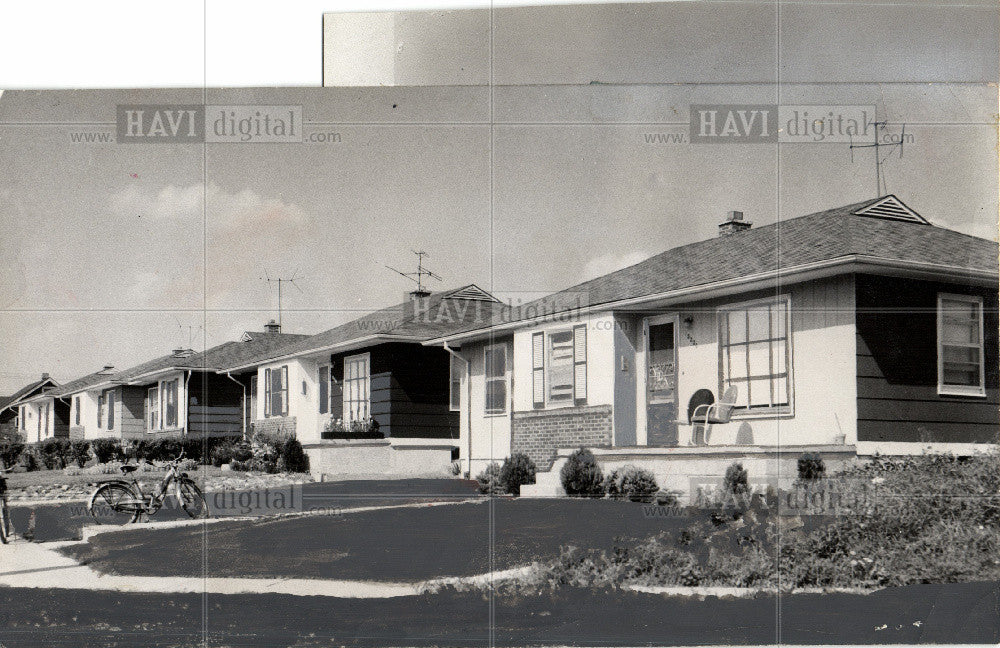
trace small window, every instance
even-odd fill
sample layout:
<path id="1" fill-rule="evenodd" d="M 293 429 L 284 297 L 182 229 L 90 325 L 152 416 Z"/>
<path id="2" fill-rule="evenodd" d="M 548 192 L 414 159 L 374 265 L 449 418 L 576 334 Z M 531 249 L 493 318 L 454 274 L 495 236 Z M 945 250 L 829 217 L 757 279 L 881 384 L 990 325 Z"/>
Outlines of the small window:
<path id="1" fill-rule="evenodd" d="M 465 362 L 454 356 L 450 356 L 449 404 L 450 411 L 460 411 L 461 407 L 461 387 L 462 377 L 465 367 Z"/>
<path id="2" fill-rule="evenodd" d="M 288 368 L 286 364 L 280 367 L 265 369 L 265 417 L 280 417 L 287 416 L 288 408 Z"/>
<path id="3" fill-rule="evenodd" d="M 549 403 L 555 404 L 573 401 L 574 389 L 574 342 L 572 329 L 550 333 L 548 337 L 547 362 L 547 374 L 545 382 L 548 388 L 547 398 Z"/>
<path id="4" fill-rule="evenodd" d="M 484 408 L 486 414 L 505 414 L 507 410 L 507 344 L 494 344 L 486 347 L 484 352 L 485 364 L 485 391 Z"/>
<path id="5" fill-rule="evenodd" d="M 983 317 L 983 300 L 979 297 L 960 295 L 938 294 L 938 393 L 946 395 L 985 396 Z"/>
<path id="6" fill-rule="evenodd" d="M 161 383 L 161 396 L 162 428 L 169 429 L 178 427 L 178 396 L 179 380 L 175 380 L 165 381 Z"/>
<path id="7" fill-rule="evenodd" d="M 115 391 L 112 389 L 104 392 L 103 404 L 104 406 L 104 419 L 106 422 L 106 429 L 111 430 L 115 428 Z"/>
<path id="8" fill-rule="evenodd" d="M 158 429 L 160 425 L 159 412 L 159 390 L 158 385 L 148 389 L 147 394 L 147 430 L 152 431 Z"/>

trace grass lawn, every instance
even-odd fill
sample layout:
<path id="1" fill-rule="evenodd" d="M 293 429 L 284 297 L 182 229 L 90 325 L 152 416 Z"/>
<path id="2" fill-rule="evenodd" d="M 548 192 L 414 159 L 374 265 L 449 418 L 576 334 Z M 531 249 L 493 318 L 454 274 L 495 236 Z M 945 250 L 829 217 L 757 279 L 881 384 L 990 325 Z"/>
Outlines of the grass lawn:
<path id="1" fill-rule="evenodd" d="M 79 474 L 73 475 L 67 474 L 62 470 L 49 470 L 43 469 L 30 472 L 19 471 L 6 473 L 9 488 L 13 490 L 20 490 L 29 488 L 48 487 L 67 485 L 73 486 L 91 484 L 121 477 L 121 473 L 95 474 Z M 189 475 L 198 480 L 202 477 L 211 477 L 223 475 L 221 468 L 210 466 L 199 466 L 195 469 L 188 472 Z M 164 471 L 136 473 L 140 481 L 152 483 L 162 478 Z"/>
<path id="2" fill-rule="evenodd" d="M 208 550 L 208 577 L 297 577 L 411 582 L 446 576 L 467 576 L 521 566 L 557 556 L 564 545 L 610 550 L 618 539 L 641 539 L 667 531 L 677 531 L 692 523 L 690 517 L 646 516 L 644 505 L 610 500 L 497 499 L 471 503 L 285 519 L 222 522 L 202 527 L 122 532 L 95 536 L 89 543 L 68 547 L 64 551 L 104 572 L 129 575 L 202 576 L 202 549 Z"/>

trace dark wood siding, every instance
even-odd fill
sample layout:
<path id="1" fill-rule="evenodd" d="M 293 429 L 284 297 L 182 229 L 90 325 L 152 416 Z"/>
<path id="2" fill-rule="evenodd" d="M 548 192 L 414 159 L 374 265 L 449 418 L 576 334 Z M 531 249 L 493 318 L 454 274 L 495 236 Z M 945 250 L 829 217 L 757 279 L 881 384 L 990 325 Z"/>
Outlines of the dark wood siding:
<path id="1" fill-rule="evenodd" d="M 238 384 L 224 375 L 200 372 L 192 372 L 188 387 L 188 436 L 221 436 L 241 434 L 243 417 L 242 402 L 244 391 L 242 384 Z"/>
<path id="2" fill-rule="evenodd" d="M 63 400 L 55 397 L 53 407 L 53 413 L 54 437 L 69 437 L 70 404 L 68 400 Z"/>
<path id="3" fill-rule="evenodd" d="M 981 443 L 997 442 L 1000 427 L 998 380 L 998 290 L 931 282 L 859 275 L 856 284 L 858 427 L 858 441 L 948 442 Z M 937 297 L 939 292 L 980 296 L 984 298 L 984 318 L 986 398 L 943 396 L 937 394 Z"/>
<path id="4" fill-rule="evenodd" d="M 336 419 L 342 416 L 342 390 L 339 382 L 343 377 L 343 358 L 362 352 L 369 352 L 371 356 L 371 414 L 387 437 L 442 439 L 457 439 L 459 432 L 459 413 L 449 411 L 450 356 L 444 349 L 413 344 L 392 343 L 380 345 L 356 352 L 334 355 L 331 359 L 334 375 L 337 379 L 331 390 L 333 404 L 331 412 Z"/>

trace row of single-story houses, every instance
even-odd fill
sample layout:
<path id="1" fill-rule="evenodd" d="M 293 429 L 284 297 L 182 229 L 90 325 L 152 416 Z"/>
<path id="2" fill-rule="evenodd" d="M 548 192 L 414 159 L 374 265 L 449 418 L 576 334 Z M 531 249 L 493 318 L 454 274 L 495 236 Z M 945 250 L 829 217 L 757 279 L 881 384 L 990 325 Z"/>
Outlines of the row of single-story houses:
<path id="1" fill-rule="evenodd" d="M 7 403 L 30 441 L 57 435 L 73 437 L 232 434 L 253 428 L 294 432 L 309 450 L 314 472 L 330 475 L 421 474 L 437 472 L 453 461 L 472 474 L 514 452 L 526 452 L 541 470 L 536 493 L 558 488 L 557 469 L 574 448 L 589 446 L 603 463 L 649 465 L 664 482 L 683 490 L 691 479 L 715 476 L 736 459 L 761 476 L 793 476 L 795 461 L 805 452 L 818 453 L 834 463 L 860 456 L 945 451 L 966 454 L 994 447 L 998 440 L 998 243 L 933 225 L 892 195 L 753 228 L 739 212 L 731 212 L 716 238 L 674 248 L 646 260 L 519 307 L 503 304 L 475 285 L 438 293 L 416 293 L 409 301 L 311 336 L 283 334 L 276 327 L 197 353 L 184 349 L 122 372 L 109 367 L 62 385 L 46 384 Z M 731 401 L 730 415 L 707 427 L 691 418 L 697 405 L 721 400 L 727 392 Z M 351 423 L 373 421 L 385 439 L 351 439 Z"/>

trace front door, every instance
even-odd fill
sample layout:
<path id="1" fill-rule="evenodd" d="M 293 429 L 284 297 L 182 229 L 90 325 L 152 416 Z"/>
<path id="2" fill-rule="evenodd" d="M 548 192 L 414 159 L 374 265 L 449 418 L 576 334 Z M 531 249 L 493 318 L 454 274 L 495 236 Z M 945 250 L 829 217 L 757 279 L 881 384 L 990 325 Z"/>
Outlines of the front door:
<path id="1" fill-rule="evenodd" d="M 646 394 L 647 446 L 678 446 L 678 427 L 676 329 L 676 321 L 672 318 L 655 318 L 647 320 L 646 333 Z"/>

